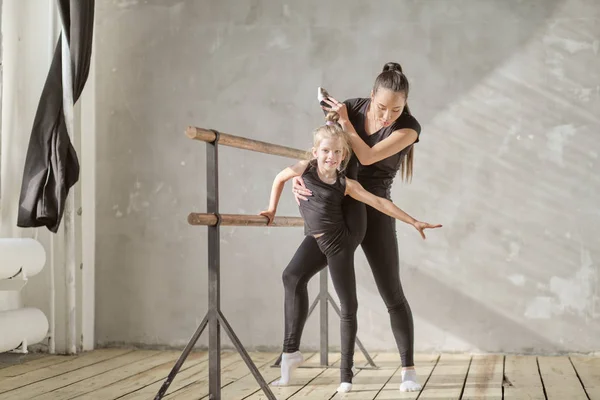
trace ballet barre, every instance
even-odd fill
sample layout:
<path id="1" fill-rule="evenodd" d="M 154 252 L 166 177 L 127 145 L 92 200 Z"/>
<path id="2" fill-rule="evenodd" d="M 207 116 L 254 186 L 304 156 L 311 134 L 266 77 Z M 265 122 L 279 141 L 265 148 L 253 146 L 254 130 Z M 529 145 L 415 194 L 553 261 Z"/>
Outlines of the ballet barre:
<path id="1" fill-rule="evenodd" d="M 190 213 L 188 217 L 188 223 L 191 225 L 197 225 L 214 226 L 218 224 L 222 226 L 263 226 L 267 225 L 267 217 L 259 215 L 227 214 Z M 272 227 L 302 227 L 304 224 L 304 220 L 300 217 L 277 217 L 277 215 L 269 226 Z"/>
<path id="2" fill-rule="evenodd" d="M 225 146 L 248 150 L 273 155 L 296 159 L 304 159 L 307 155 L 307 151 L 292 148 L 269 143 L 250 139 L 225 133 L 194 127 L 188 127 L 185 135 L 192 139 L 203 141 L 209 143 L 216 143 Z"/>
<path id="3" fill-rule="evenodd" d="M 220 304 L 221 297 L 220 282 L 220 226 L 236 226 L 303 227 L 305 222 L 299 217 L 276 216 L 269 226 L 267 217 L 259 215 L 227 214 L 219 214 L 219 174 L 218 149 L 220 145 L 296 159 L 305 159 L 308 153 L 305 151 L 219 132 L 215 130 L 195 127 L 188 127 L 185 132 L 186 136 L 191 139 L 206 142 L 206 179 L 207 213 L 191 212 L 188 216 L 188 223 L 193 226 L 208 226 L 208 311 L 201 322 L 159 390 L 154 399 L 158 400 L 162 399 L 191 351 L 207 326 L 209 330 L 209 399 L 214 400 L 221 400 L 221 338 L 220 331 L 222 327 L 254 377 L 269 400 L 277 400 L 222 312 Z M 339 316 L 340 311 L 328 291 L 328 272 L 324 268 L 320 273 L 320 290 L 319 294 L 309 309 L 309 317 L 320 301 L 320 344 L 321 366 L 328 367 L 328 302 Z M 357 337 L 357 344 L 371 366 L 376 367 L 373 361 Z M 274 365 L 279 365 L 281 355 Z"/>

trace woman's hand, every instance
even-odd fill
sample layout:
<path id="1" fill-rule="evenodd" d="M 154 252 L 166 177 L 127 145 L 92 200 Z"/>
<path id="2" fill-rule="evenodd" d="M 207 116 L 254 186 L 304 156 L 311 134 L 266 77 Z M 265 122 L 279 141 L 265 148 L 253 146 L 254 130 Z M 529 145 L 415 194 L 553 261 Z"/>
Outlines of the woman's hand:
<path id="1" fill-rule="evenodd" d="M 300 199 L 306 201 L 309 199 L 304 196 L 312 196 L 312 192 L 308 189 L 306 187 L 301 177 L 296 177 L 292 179 L 292 191 L 294 195 L 296 201 L 299 206 L 300 204 Z"/>
<path id="2" fill-rule="evenodd" d="M 424 232 L 425 229 L 433 229 L 443 227 L 441 226 L 443 225 L 439 224 L 434 225 L 429 223 L 419 221 L 415 221 L 413 224 L 414 228 L 418 230 L 421 235 L 423 239 L 426 239 Z"/>
<path id="3" fill-rule="evenodd" d="M 266 210 L 268 211 L 263 211 L 258 214 L 267 217 L 268 219 L 267 225 L 271 225 L 274 219 L 275 215 L 275 211 L 271 210 Z"/>
<path id="4" fill-rule="evenodd" d="M 322 109 L 326 111 L 334 111 L 339 114 L 340 118 L 338 122 L 341 123 L 349 120 L 347 109 L 345 104 L 338 101 L 332 97 L 329 97 L 322 100 L 331 106 L 329 107 L 322 106 Z"/>

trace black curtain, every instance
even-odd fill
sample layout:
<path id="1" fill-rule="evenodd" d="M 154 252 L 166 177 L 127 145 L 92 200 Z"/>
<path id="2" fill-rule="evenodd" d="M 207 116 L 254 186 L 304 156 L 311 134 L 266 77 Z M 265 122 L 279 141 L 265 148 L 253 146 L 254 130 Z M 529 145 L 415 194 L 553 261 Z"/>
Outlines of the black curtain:
<path id="1" fill-rule="evenodd" d="M 52 232 L 56 233 L 62 218 L 69 189 L 79 180 L 79 161 L 68 134 L 63 111 L 62 58 L 62 42 L 65 38 L 62 33 L 56 47 L 51 65 L 36 112 L 25 162 L 19 204 L 17 227 L 34 227 L 45 226 Z M 79 98 L 88 79 L 92 47 L 95 0 L 57 0 L 59 12 L 65 25 L 66 40 L 69 44 L 71 63 L 73 95 L 74 104 Z"/>

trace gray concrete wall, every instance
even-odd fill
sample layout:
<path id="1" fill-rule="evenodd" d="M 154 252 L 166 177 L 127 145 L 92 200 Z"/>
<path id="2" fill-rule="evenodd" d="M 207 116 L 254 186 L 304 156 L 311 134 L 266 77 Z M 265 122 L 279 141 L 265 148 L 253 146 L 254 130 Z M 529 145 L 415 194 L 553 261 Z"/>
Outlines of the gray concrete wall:
<path id="1" fill-rule="evenodd" d="M 316 86 L 323 85 L 340 98 L 368 96 L 373 81 L 385 61 L 401 62 L 412 84 L 409 105 L 424 127 L 416 152 L 414 181 L 411 185 L 394 184 L 393 201 L 417 217 L 446 225 L 423 242 L 410 227 L 398 223 L 402 281 L 414 314 L 417 351 L 585 352 L 600 350 L 599 266 L 600 254 L 600 131 L 600 5 L 594 0 L 354 1 L 207 1 L 98 1 L 97 22 L 97 268 L 97 344 L 125 343 L 178 346 L 186 343 L 207 310 L 206 228 L 187 226 L 188 212 L 205 210 L 205 145 L 183 137 L 185 126 L 194 125 L 299 148 L 309 148 L 312 129 L 323 122 L 315 100 Z M 301 240 L 303 229 L 222 228 L 222 309 L 248 348 L 280 348 L 283 330 L 283 291 L 280 275 Z M 221 148 L 221 212 L 256 214 L 267 205 L 272 177 L 291 161 L 229 148 Z M 388 318 L 361 249 L 357 251 L 359 336 L 369 350 L 394 349 Z M 303 342 L 307 349 L 318 347 L 317 314 L 310 319 Z M 280 215 L 299 215 L 288 185 L 280 207 Z M 331 317 L 332 347 L 338 344 L 338 323 Z M 319 283 L 317 278 L 310 285 L 312 299 Z"/>

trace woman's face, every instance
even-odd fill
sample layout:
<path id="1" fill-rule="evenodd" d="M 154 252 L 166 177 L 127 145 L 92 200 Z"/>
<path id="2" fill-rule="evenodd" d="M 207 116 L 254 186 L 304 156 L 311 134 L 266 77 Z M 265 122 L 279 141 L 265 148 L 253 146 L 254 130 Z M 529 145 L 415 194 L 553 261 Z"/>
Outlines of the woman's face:
<path id="1" fill-rule="evenodd" d="M 406 98 L 404 93 L 400 92 L 395 92 L 389 89 L 379 88 L 376 93 L 371 93 L 371 109 L 376 121 L 385 127 L 390 126 L 401 114 L 406 104 Z"/>

